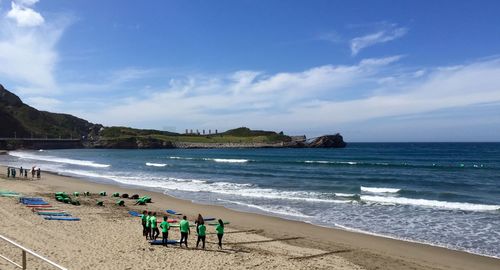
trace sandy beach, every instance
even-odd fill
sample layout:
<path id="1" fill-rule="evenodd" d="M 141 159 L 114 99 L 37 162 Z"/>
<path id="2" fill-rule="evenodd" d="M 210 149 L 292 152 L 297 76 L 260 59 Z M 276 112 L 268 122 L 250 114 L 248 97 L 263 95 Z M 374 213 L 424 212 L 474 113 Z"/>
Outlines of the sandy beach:
<path id="1" fill-rule="evenodd" d="M 18 202 L 16 198 L 0 197 L 0 233 L 5 236 L 69 269 L 153 269 L 168 268 L 225 269 L 427 269 L 500 269 L 500 260 L 496 259 L 438 247 L 329 228 L 257 214 L 239 212 L 218 206 L 197 204 L 158 193 L 124 186 L 95 183 L 86 180 L 44 173 L 41 180 L 5 179 L 6 167 L 0 167 L 0 189 L 18 192 L 26 196 L 42 197 L 56 208 L 64 210 L 82 219 L 76 222 L 52 221 L 45 220 Z M 232 222 L 226 228 L 223 251 L 217 249 L 214 226 L 208 226 L 207 250 L 195 249 L 196 233 L 191 234 L 189 238 L 190 249 L 182 249 L 177 246 L 152 246 L 142 237 L 140 220 L 127 214 L 129 210 L 140 211 L 148 209 L 162 214 L 165 209 L 175 209 L 187 215 L 192 222 L 199 212 L 205 216 L 212 216 Z M 147 195 L 153 197 L 153 203 L 143 206 L 134 206 L 134 201 L 125 199 L 125 207 L 115 206 L 116 199 L 109 195 L 114 192 Z M 88 191 L 94 194 L 89 197 L 78 197 L 82 205 L 78 206 L 57 202 L 53 195 L 57 190 L 69 193 Z M 20 250 L 11 247 L 2 241 L 0 253 L 21 262 Z M 28 269 L 50 269 L 52 268 L 28 255 Z M 180 234 L 177 228 L 171 228 L 170 238 L 179 240 Z M 0 269 L 16 269 L 5 261 L 0 260 Z M 98 200 L 104 200 L 105 206 L 100 208 L 94 204 Z M 108 192 L 106 197 L 97 196 L 98 191 Z"/>

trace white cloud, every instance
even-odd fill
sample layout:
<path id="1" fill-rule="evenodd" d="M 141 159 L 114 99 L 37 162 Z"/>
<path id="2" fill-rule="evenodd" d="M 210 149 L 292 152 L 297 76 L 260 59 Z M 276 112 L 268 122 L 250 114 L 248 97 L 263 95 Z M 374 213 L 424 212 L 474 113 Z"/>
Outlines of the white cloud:
<path id="1" fill-rule="evenodd" d="M 56 23 L 47 23 L 39 13 L 28 7 L 38 2 L 33 0 L 24 0 L 20 1 L 12 2 L 12 8 L 5 14 L 0 17 L 0 64 L 0 75 L 14 83 L 13 87 L 20 89 L 25 93 L 46 93 L 55 91 L 57 87 L 54 75 L 55 66 L 58 60 L 58 52 L 55 48 L 67 24 L 64 20 Z"/>
<path id="2" fill-rule="evenodd" d="M 11 6 L 11 10 L 6 14 L 7 18 L 12 19 L 16 22 L 18 26 L 25 27 L 33 27 L 37 26 L 42 25 L 45 21 L 41 14 L 26 6 L 19 5 L 12 1 Z M 32 5 L 38 1 L 28 1 L 19 1 L 23 4 L 27 4 Z"/>
<path id="3" fill-rule="evenodd" d="M 368 47 L 376 44 L 388 42 L 402 37 L 408 32 L 408 29 L 403 27 L 397 27 L 394 25 L 390 25 L 385 27 L 385 29 L 363 36 L 358 37 L 354 38 L 350 41 L 350 46 L 351 52 L 353 56 L 357 55 L 360 51 Z"/>
<path id="4" fill-rule="evenodd" d="M 322 66 L 295 73 L 266 74 L 261 72 L 242 71 L 220 76 L 197 76 L 173 80 L 165 89 L 152 92 L 148 97 L 138 97 L 134 94 L 127 98 L 104 103 L 82 114 L 91 120 L 110 125 L 124 125 L 153 128 L 161 128 L 164 124 L 174 125 L 180 130 L 193 127 L 222 129 L 245 125 L 255 128 L 277 129 L 294 132 L 301 132 L 312 129 L 327 132 L 347 124 L 383 118 L 425 113 L 492 102 L 500 102 L 500 59 L 486 60 L 457 67 L 428 69 L 425 73 L 411 70 L 403 74 L 390 66 L 401 57 L 390 57 L 381 59 L 368 59 L 351 66 Z M 390 81 L 380 84 L 381 77 L 391 77 Z"/>
<path id="5" fill-rule="evenodd" d="M 44 97 L 37 96 L 35 97 L 31 97 L 24 100 L 25 103 L 40 110 L 44 110 L 49 111 L 54 109 L 58 107 L 57 106 L 61 104 L 61 101 L 57 99 Z"/>
<path id="6" fill-rule="evenodd" d="M 38 0 L 16 0 L 14 1 L 20 5 L 27 6 L 32 6 L 38 2 L 40 1 Z"/>

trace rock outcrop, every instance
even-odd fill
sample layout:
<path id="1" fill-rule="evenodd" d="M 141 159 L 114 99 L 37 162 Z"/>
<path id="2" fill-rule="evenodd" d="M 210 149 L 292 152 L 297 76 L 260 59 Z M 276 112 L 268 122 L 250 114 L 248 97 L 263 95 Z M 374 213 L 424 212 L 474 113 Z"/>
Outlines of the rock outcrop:
<path id="1" fill-rule="evenodd" d="M 311 142 L 307 144 L 306 143 L 306 147 L 313 148 L 343 148 L 347 145 L 344 141 L 342 136 L 338 133 L 334 135 L 327 135 L 319 137 L 315 139 Z"/>

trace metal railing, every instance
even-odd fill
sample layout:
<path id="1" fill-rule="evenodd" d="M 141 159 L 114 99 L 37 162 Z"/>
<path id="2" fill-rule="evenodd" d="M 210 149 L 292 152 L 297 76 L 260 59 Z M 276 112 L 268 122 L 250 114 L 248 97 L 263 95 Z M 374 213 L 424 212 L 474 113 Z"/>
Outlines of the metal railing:
<path id="1" fill-rule="evenodd" d="M 22 250 L 22 264 L 19 264 L 8 258 L 0 254 L 0 258 L 4 259 L 5 260 L 19 268 L 23 269 L 23 270 L 27 269 L 27 262 L 26 257 L 27 253 L 28 253 L 37 258 L 51 265 L 55 268 L 62 270 L 67 270 L 67 268 L 65 268 L 34 252 L 26 248 L 7 238 L 2 235 L 0 235 L 0 239 L 1 239 Z"/>

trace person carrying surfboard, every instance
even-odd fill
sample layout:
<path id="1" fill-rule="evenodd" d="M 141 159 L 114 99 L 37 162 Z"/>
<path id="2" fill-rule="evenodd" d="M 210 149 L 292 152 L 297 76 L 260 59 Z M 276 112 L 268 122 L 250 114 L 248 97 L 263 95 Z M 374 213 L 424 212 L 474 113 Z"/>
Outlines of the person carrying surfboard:
<path id="1" fill-rule="evenodd" d="M 189 221 L 187 221 L 187 217 L 185 216 L 183 216 L 183 220 L 181 220 L 179 224 L 181 235 L 180 243 L 180 247 L 182 247 L 182 243 L 186 244 L 185 245 L 187 249 L 188 247 L 188 236 L 190 232 L 190 228 Z"/>
<path id="2" fill-rule="evenodd" d="M 163 220 L 160 224 L 160 226 L 162 230 L 162 241 L 163 245 L 168 246 L 167 244 L 168 242 L 168 232 L 170 228 L 170 225 L 168 221 L 168 216 L 164 216 Z"/>
<path id="3" fill-rule="evenodd" d="M 219 249 L 222 249 L 222 240 L 224 233 L 224 224 L 222 220 L 220 218 L 218 221 L 219 224 L 215 226 L 216 233 L 217 231 L 218 243 Z"/>

